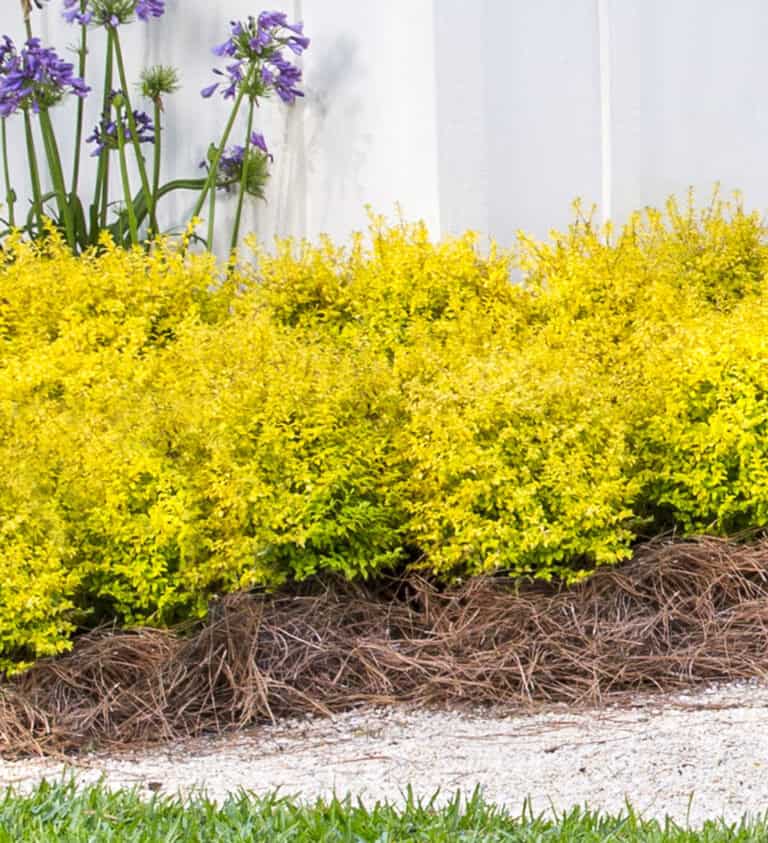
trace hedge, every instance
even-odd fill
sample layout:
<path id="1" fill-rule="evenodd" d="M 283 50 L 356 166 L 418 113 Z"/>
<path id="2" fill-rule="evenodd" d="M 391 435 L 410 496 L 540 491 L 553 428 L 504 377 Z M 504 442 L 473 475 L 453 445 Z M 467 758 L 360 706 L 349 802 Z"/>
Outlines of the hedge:
<path id="1" fill-rule="evenodd" d="M 515 251 L 481 248 L 477 234 L 432 243 L 423 225 L 387 225 L 380 219 L 347 246 L 283 242 L 272 253 L 257 247 L 228 275 L 207 255 L 185 254 L 173 244 L 125 252 L 105 240 L 91 254 L 73 258 L 55 235 L 36 246 L 11 237 L 3 246 L 0 287 L 0 668 L 10 672 L 69 647 L 75 630 L 112 619 L 123 624 L 170 624 L 203 616 L 212 597 L 236 589 L 272 588 L 329 571 L 353 579 L 421 567 L 449 581 L 487 571 L 571 582 L 628 556 L 636 539 L 663 531 L 731 533 L 765 526 L 768 512 L 768 249 L 759 216 L 717 201 L 701 212 L 690 203 L 635 215 L 620 232 L 601 231 L 580 212 L 570 229 L 541 243 L 522 236 Z"/>

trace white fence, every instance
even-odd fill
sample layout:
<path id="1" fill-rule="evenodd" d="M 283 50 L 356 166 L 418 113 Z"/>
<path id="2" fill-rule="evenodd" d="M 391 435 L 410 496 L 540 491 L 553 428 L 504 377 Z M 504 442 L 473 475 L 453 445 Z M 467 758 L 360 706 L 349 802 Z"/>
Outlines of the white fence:
<path id="1" fill-rule="evenodd" d="M 342 239 L 365 224 L 365 204 L 389 215 L 399 201 L 407 218 L 424 218 L 435 233 L 475 228 L 508 243 L 520 227 L 540 234 L 569 221 L 571 200 L 579 196 L 620 220 L 628 211 L 694 187 L 703 201 L 718 180 L 725 191 L 742 188 L 748 205 L 768 204 L 768 114 L 764 81 L 768 73 L 768 4 L 763 0 L 369 0 L 270 0 L 269 5 L 303 21 L 313 44 L 304 57 L 306 99 L 290 110 L 270 102 L 261 109 L 261 125 L 276 159 L 267 203 L 251 203 L 244 226 L 268 239 L 275 233 L 314 237 L 322 231 Z M 227 104 L 198 96 L 218 61 L 209 48 L 227 37 L 229 20 L 261 11 L 245 0 L 169 0 L 165 18 L 125 29 L 133 76 L 147 63 L 173 63 L 180 68 L 185 89 L 167 102 L 165 174 L 170 178 L 190 175 L 220 132 Z M 33 16 L 37 33 L 63 50 L 76 35 L 60 19 L 61 0 L 52 0 L 46 10 Z M 1 30 L 19 38 L 22 30 L 15 0 L 5 0 Z M 20 126 L 12 126 L 14 172 L 24 173 Z M 168 201 L 163 217 L 169 225 L 188 209 L 179 198 Z M 61 107 L 56 118 L 62 127 L 73 112 Z"/>

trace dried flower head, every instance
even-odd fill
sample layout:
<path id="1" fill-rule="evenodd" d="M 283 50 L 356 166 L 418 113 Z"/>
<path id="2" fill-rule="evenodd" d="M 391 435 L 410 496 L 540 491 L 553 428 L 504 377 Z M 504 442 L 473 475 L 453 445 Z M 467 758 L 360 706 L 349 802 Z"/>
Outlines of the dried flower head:
<path id="1" fill-rule="evenodd" d="M 43 2 L 47 2 L 49 0 L 21 0 L 22 13 L 25 20 L 27 20 L 31 14 L 33 6 L 37 8 L 38 10 L 43 8 Z"/>
<path id="2" fill-rule="evenodd" d="M 178 70 L 172 66 L 156 65 L 146 69 L 141 73 L 139 86 L 143 96 L 162 106 L 162 97 L 176 92 L 180 86 Z"/>

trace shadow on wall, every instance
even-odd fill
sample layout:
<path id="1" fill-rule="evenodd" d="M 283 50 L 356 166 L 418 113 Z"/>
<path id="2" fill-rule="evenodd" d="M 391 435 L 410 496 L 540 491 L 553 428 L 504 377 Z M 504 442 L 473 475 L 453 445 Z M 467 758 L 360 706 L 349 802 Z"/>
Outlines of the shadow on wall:
<path id="1" fill-rule="evenodd" d="M 366 202 L 363 171 L 374 140 L 372 133 L 364 129 L 365 104 L 360 88 L 368 74 L 360 56 L 360 45 L 347 36 L 340 34 L 326 50 L 315 56 L 310 83 L 307 88 L 306 110 L 308 127 L 307 150 L 307 165 L 309 176 L 318 188 L 314 193 L 317 197 L 318 207 L 313 209 L 316 225 L 322 228 L 332 228 L 332 210 L 341 202 L 357 204 Z"/>

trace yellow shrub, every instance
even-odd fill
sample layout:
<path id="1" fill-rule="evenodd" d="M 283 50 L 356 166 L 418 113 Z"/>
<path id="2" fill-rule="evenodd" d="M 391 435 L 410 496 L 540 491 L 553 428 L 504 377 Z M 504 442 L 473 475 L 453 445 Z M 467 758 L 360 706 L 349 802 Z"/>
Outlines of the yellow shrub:
<path id="1" fill-rule="evenodd" d="M 768 525 L 768 299 L 762 296 L 747 299 L 735 307 L 727 317 L 701 318 L 665 350 L 667 359 L 674 362 L 666 367 L 659 410 L 636 435 L 636 446 L 643 455 L 643 490 L 637 507 L 645 508 L 659 526 L 677 527 L 688 533 L 714 532 L 727 535 Z"/>
<path id="2" fill-rule="evenodd" d="M 0 669 L 8 670 L 66 647 L 75 628 L 113 618 L 126 623 L 167 623 L 203 615 L 212 596 L 239 588 L 269 588 L 331 570 L 353 579 L 416 564 L 450 578 L 485 571 L 574 580 L 628 555 L 639 530 L 732 530 L 764 525 L 768 511 L 768 304 L 764 282 L 767 255 L 759 219 L 716 202 L 702 214 L 670 204 L 666 217 L 648 211 L 608 240 L 584 217 L 546 244 L 523 239 L 516 258 L 492 248 L 484 258 L 472 233 L 434 245 L 423 226 L 373 224 L 370 243 L 359 236 L 347 247 L 286 242 L 221 278 L 212 259 L 160 246 L 149 255 L 110 247 L 74 259 L 53 236 L 44 246 L 6 241 L 0 275 Z"/>

